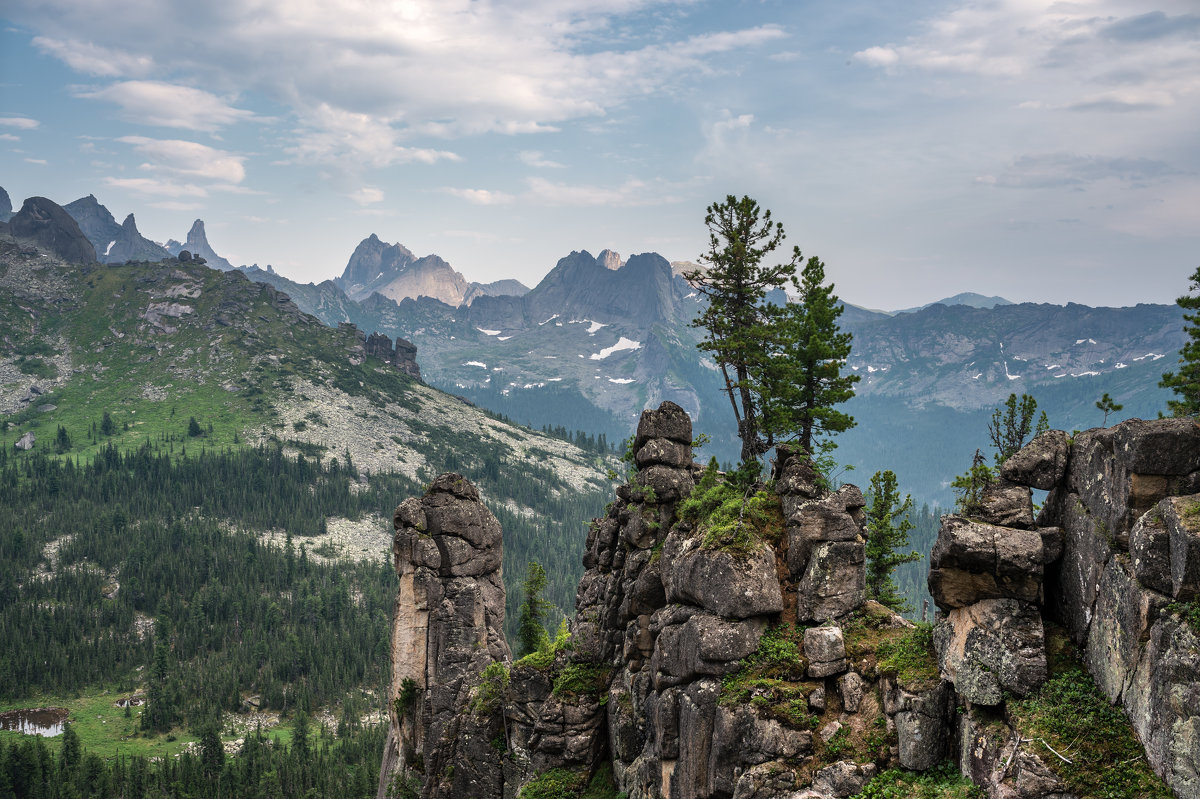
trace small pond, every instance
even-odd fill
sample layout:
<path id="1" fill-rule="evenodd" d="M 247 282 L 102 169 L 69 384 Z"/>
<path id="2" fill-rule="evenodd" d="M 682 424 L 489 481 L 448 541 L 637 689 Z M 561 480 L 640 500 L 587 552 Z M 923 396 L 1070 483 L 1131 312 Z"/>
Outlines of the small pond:
<path id="1" fill-rule="evenodd" d="M 68 717 L 69 713 L 68 709 L 59 707 L 19 709 L 0 712 L 0 730 L 15 731 L 25 734 L 52 737 L 62 733 L 64 724 Z"/>

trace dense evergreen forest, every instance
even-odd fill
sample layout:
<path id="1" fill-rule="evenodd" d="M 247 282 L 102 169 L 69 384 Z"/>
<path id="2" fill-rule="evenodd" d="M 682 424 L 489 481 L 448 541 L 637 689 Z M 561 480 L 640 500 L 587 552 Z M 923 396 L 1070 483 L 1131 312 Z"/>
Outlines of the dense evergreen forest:
<path id="1" fill-rule="evenodd" d="M 208 736 L 197 753 L 187 752 L 179 757 L 153 760 L 142 757 L 116 758 L 108 761 L 85 750 L 67 732 L 57 754 L 40 738 L 35 737 L 7 745 L 0 739 L 0 799 L 154 799 L 161 797 L 196 799 L 279 799 L 283 797 L 304 797 L 308 799 L 369 799 L 375 795 L 385 727 L 340 728 L 336 740 L 327 729 L 313 736 L 301 715 L 294 726 L 290 746 L 267 740 L 259 733 L 248 734 L 237 757 L 227 757 L 218 740 Z"/>
<path id="2" fill-rule="evenodd" d="M 139 688 L 138 670 L 166 672 L 161 689 L 171 710 L 158 727 L 238 708 L 247 695 L 257 695 L 266 707 L 306 709 L 350 701 L 356 688 L 381 686 L 386 671 L 388 622 L 395 594 L 395 578 L 386 552 L 373 553 L 369 561 L 320 563 L 310 556 L 304 537 L 323 533 L 328 516 L 389 515 L 398 502 L 425 489 L 402 475 L 376 474 L 363 486 L 348 460 L 288 457 L 278 446 L 176 457 L 150 443 L 131 453 L 109 447 L 87 462 L 45 456 L 0 454 L 0 640 L 0 699 L 75 691 L 97 684 Z M 504 528 L 510 590 L 510 627 L 520 598 L 515 588 L 529 559 L 541 561 L 553 577 L 545 595 L 565 612 L 571 610 L 579 574 L 584 522 L 602 511 L 603 496 L 577 495 L 542 466 L 511 468 L 490 457 L 464 458 L 449 450 L 430 461 L 461 470 L 488 491 L 538 509 L 536 514 L 492 502 Z M 284 546 L 265 544 L 258 534 L 269 529 L 288 532 Z"/>

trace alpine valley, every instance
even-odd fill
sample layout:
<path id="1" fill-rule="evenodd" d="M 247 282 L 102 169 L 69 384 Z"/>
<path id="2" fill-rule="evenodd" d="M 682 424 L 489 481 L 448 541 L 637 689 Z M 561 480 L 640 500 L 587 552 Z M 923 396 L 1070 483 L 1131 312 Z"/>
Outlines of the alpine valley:
<path id="1" fill-rule="evenodd" d="M 780 446 L 767 488 L 731 498 L 719 468 L 738 454 L 719 367 L 697 349 L 702 298 L 682 275 L 698 265 L 653 254 L 571 251 L 531 289 L 514 280 L 472 283 L 443 259 L 368 235 L 333 279 L 303 285 L 259 265 L 236 266 L 216 253 L 198 219 L 182 240 L 156 244 L 89 195 L 64 205 L 33 196 L 16 213 L 0 191 L 0 719 L 34 710 L 69 729 L 56 748 L 0 731 L 0 797 L 30 795 L 67 773 L 80 794 L 105 781 L 119 795 L 292 796 L 553 797 L 847 798 L 900 767 L 941 779 L 958 796 L 1022 797 L 1085 797 L 1106 779 L 1090 766 L 1062 771 L 1054 757 L 1100 718 L 1115 740 L 1080 744 L 1088 763 L 1118 760 L 1131 795 L 1199 797 L 1195 694 L 1194 618 L 1200 560 L 1195 509 L 1179 496 L 1200 489 L 1200 428 L 1184 420 L 1157 420 L 1169 396 L 1157 383 L 1187 341 L 1176 305 L 1100 308 L 1024 303 L 966 293 L 916 308 L 882 312 L 844 303 L 840 326 L 854 335 L 846 367 L 861 378 L 846 409 L 858 424 L 837 438 L 839 471 L 825 482 L 801 454 Z M 922 557 L 899 568 L 895 581 L 912 604 L 907 619 L 864 594 L 865 483 L 886 468 L 915 499 L 913 543 Z M 1012 457 L 971 516 L 937 516 L 954 501 L 950 483 L 984 449 L 993 409 L 1026 392 L 1055 428 Z M 525 658 L 512 658 L 531 612 L 547 626 Z M 717 524 L 723 506 L 739 500 L 746 517 Z M 1105 393 L 1124 407 L 1113 419 L 1096 408 Z M 1032 488 L 1050 493 L 1035 523 Z M 935 628 L 923 622 L 931 600 L 942 611 Z"/>

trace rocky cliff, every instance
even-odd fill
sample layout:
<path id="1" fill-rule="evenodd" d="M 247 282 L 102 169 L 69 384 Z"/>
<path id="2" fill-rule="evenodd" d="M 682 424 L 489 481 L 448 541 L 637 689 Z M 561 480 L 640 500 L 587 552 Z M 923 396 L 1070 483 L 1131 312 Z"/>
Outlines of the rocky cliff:
<path id="1" fill-rule="evenodd" d="M 641 416 L 635 443 L 637 476 L 620 487 L 607 515 L 591 525 L 572 629 L 516 663 L 492 637 L 494 610 L 504 598 L 479 592 L 492 605 L 463 607 L 428 599 L 452 580 L 476 580 L 498 565 L 498 545 L 462 544 L 460 527 L 429 515 L 453 493 L 457 516 L 479 513 L 470 487 L 453 474 L 440 477 L 424 500 L 409 500 L 396 509 L 396 567 L 401 579 L 393 641 L 392 732 L 379 795 L 403 785 L 423 796 L 517 797 L 535 795 L 552 784 L 576 791 L 603 782 L 635 799 L 654 797 L 849 797 L 886 766 L 927 769 L 948 755 L 951 693 L 935 672 L 929 635 L 877 603 L 864 601 L 864 502 L 857 488 L 824 489 L 803 458 L 783 452 L 771 485 L 752 497 L 746 518 L 721 521 L 711 505 L 726 503 L 728 488 L 715 471 L 692 463 L 691 421 L 680 407 L 668 402 Z M 925 670 L 900 668 L 879 654 L 914 646 Z M 446 565 L 467 555 L 480 569 L 460 578 Z M 454 736 L 430 737 L 440 718 L 454 713 Z M 430 641 L 480 642 L 451 653 Z M 450 679 L 433 679 L 447 659 L 458 665 Z M 445 793 L 461 779 L 461 793 Z"/>
<path id="2" fill-rule="evenodd" d="M 865 498 L 852 484 L 831 491 L 803 457 L 781 448 L 769 482 L 743 494 L 692 460 L 690 418 L 670 402 L 642 414 L 633 447 L 637 471 L 589 531 L 573 623 L 557 639 L 514 663 L 494 636 L 497 596 L 475 589 L 467 606 L 429 601 L 430 585 L 483 576 L 499 568 L 498 532 L 462 540 L 463 518 L 481 513 L 474 490 L 454 474 L 440 477 L 424 500 L 408 500 L 396 510 L 396 565 L 402 581 L 393 644 L 393 729 L 379 795 L 402 783 L 422 796 L 520 797 L 625 794 L 631 799 L 846 799 L 888 767 L 927 771 L 949 758 L 992 799 L 1080 799 L 1087 796 L 1200 798 L 1200 493 L 1200 425 L 1190 420 L 1134 421 L 1069 437 L 1059 430 L 1043 434 L 1010 459 L 959 515 L 946 516 L 931 558 L 930 589 L 940 611 L 935 626 L 915 625 L 864 596 Z M 446 504 L 455 508 L 451 525 L 429 514 Z M 1050 493 L 1035 517 L 1031 487 Z M 431 679 L 451 660 L 456 668 L 447 679 Z M 461 578 L 448 563 L 473 563 Z M 458 641 L 458 651 L 431 643 Z"/>

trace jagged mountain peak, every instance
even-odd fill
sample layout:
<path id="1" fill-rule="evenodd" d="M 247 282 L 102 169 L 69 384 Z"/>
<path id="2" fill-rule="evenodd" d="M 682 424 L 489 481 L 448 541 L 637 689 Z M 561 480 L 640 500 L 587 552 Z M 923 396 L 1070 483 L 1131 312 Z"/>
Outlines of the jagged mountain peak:
<path id="1" fill-rule="evenodd" d="M 597 261 L 604 267 L 614 271 L 620 269 L 624 264 L 619 254 L 611 249 L 604 249 L 597 257 Z"/>
<path id="2" fill-rule="evenodd" d="M 171 255 L 176 256 L 185 249 L 194 255 L 202 256 L 211 267 L 225 271 L 229 271 L 235 268 L 231 262 L 215 252 L 207 238 L 205 224 L 202 219 L 197 218 L 190 228 L 185 242 L 181 243 L 173 239 L 168 241 L 166 248 Z"/>
<path id="3" fill-rule="evenodd" d="M 12 215 L 12 208 L 11 199 L 7 192 L 0 186 L 0 222 L 6 222 Z"/>

